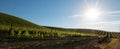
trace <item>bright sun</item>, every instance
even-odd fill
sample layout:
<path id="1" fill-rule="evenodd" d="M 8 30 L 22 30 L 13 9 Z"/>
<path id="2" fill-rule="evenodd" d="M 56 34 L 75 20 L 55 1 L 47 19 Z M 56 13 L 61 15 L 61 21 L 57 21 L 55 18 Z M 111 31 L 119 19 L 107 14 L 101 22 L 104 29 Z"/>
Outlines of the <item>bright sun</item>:
<path id="1" fill-rule="evenodd" d="M 94 21 L 99 18 L 99 17 L 101 14 L 101 13 L 98 9 L 94 8 L 92 8 L 88 9 L 85 13 L 85 18 L 87 18 L 87 20 L 94 20 Z"/>

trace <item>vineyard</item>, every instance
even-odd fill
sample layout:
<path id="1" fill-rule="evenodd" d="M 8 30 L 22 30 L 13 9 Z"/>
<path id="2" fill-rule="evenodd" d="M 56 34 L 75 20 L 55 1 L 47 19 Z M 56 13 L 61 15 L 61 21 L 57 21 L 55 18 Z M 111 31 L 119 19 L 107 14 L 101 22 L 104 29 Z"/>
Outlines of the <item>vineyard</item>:
<path id="1" fill-rule="evenodd" d="M 0 33 L 1 31 L 1 36 L 2 36 L 5 38 L 18 39 L 53 39 L 57 38 L 60 39 L 58 38 L 72 37 L 76 37 L 89 36 L 97 36 L 95 34 L 91 34 L 76 32 L 64 31 L 49 29 L 34 29 L 36 28 L 28 29 L 23 29 L 18 27 L 14 27 L 10 26 L 12 27 L 7 29 L 3 28 L 5 29 L 1 28 Z M 5 36 L 3 36 L 3 35 L 4 35 Z"/>
<path id="2" fill-rule="evenodd" d="M 33 23 L 23 19 L 17 17 L 2 13 L 0 13 L 0 43 L 4 43 L 3 44 L 2 46 L 0 44 L 0 48 L 4 45 L 7 46 L 5 45 L 10 45 L 11 48 L 11 45 L 9 44 L 4 44 L 7 42 L 9 43 L 11 40 L 15 45 L 16 44 L 18 44 L 20 46 L 22 46 L 26 44 L 27 46 L 29 46 L 27 45 L 32 46 L 30 45 L 35 46 L 33 45 L 37 43 L 34 43 L 34 41 L 30 43 L 25 41 L 28 40 L 30 41 L 35 40 L 41 40 L 36 42 L 41 43 L 37 45 L 39 48 L 46 48 L 46 46 L 49 47 L 50 47 L 51 44 L 53 44 L 53 46 L 56 46 L 56 44 L 59 45 L 63 46 L 63 45 L 67 46 L 65 44 L 71 45 L 74 44 L 76 45 L 83 44 L 83 43 L 86 44 L 86 42 L 90 41 L 94 43 L 95 45 L 95 42 L 99 42 L 97 40 L 102 39 L 100 42 L 102 42 L 111 38 L 118 38 L 119 40 L 120 36 L 120 33 L 118 32 L 109 32 L 100 30 L 86 29 L 78 29 L 62 28 L 57 27 L 43 26 L 37 25 Z M 17 43 L 15 43 L 13 42 L 16 42 L 16 41 L 21 41 L 26 42 L 24 43 L 20 44 L 19 42 Z M 42 42 L 46 44 L 49 44 L 45 46 L 44 45 L 45 44 L 41 44 Z M 97 47 L 91 47 L 94 48 L 99 48 Z M 42 46 L 39 47 L 39 45 L 43 45 Z M 53 43 L 50 43 L 51 40 Z M 78 41 L 82 41 L 81 43 Z M 77 42 L 80 44 L 75 43 Z M 52 41 L 55 41 L 55 44 L 54 42 Z M 47 41 L 49 43 L 46 43 Z M 44 42 L 45 40 L 46 42 Z M 5 46 L 4 48 L 6 48 Z M 58 41 L 60 42 L 57 42 Z"/>
<path id="3" fill-rule="evenodd" d="M 87 37 L 85 36 L 92 37 L 97 37 L 102 38 L 100 37 L 104 38 L 102 37 L 115 38 L 119 38 L 120 37 L 120 33 L 112 32 L 100 31 L 96 30 L 92 30 L 88 32 L 78 31 L 70 32 L 72 31 L 64 31 L 66 30 L 62 31 L 64 30 L 52 29 L 48 28 L 42 29 L 33 28 L 31 29 L 23 27 L 24 28 L 20 27 L 15 27 L 11 25 L 7 27 L 6 25 L 5 27 L 1 25 L 1 29 L 0 27 L 1 31 L 0 29 L 1 34 L 0 32 L 1 38 L 19 39 L 21 40 L 26 39 L 57 39 L 69 37 Z"/>
<path id="4" fill-rule="evenodd" d="M 87 34 L 89 33 L 85 34 L 87 33 L 77 32 L 65 31 L 56 29 L 52 29 L 37 25 L 28 21 L 17 17 L 2 13 L 0 13 L 0 34 L 2 39 L 2 37 L 5 38 L 20 39 L 26 38 L 27 39 L 46 39 L 50 38 L 48 39 L 57 38 L 71 37 L 75 37 L 88 36 L 97 36 L 94 34 Z"/>
<path id="5" fill-rule="evenodd" d="M 109 38 L 120 38 L 120 33 L 112 32 L 99 31 L 96 31 L 96 34 L 99 35 L 107 36 Z"/>

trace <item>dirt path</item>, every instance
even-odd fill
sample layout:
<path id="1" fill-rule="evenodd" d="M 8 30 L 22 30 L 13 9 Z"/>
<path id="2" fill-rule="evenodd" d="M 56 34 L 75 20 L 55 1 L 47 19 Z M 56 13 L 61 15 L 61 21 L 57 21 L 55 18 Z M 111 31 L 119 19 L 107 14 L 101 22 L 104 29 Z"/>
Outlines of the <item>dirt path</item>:
<path id="1" fill-rule="evenodd" d="M 119 43 L 117 43 L 117 45 L 116 49 L 120 49 L 120 40 L 119 38 Z"/>
<path id="2" fill-rule="evenodd" d="M 111 42 L 106 44 L 102 44 L 100 45 L 101 49 L 120 49 L 120 39 L 116 39 L 115 38 L 111 39 Z"/>

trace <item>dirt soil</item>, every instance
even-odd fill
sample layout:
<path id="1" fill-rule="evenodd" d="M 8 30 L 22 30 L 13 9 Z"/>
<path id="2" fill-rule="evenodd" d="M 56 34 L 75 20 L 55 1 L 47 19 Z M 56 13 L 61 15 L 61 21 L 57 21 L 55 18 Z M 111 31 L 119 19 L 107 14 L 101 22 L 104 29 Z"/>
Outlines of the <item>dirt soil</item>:
<path id="1" fill-rule="evenodd" d="M 104 43 L 100 44 L 98 43 L 98 39 L 51 39 L 53 40 L 48 39 L 46 40 L 32 40 L 28 41 L 16 42 L 18 41 L 14 42 L 0 42 L 0 49 L 120 49 L 120 39 L 110 39 L 112 40 L 108 43 Z"/>

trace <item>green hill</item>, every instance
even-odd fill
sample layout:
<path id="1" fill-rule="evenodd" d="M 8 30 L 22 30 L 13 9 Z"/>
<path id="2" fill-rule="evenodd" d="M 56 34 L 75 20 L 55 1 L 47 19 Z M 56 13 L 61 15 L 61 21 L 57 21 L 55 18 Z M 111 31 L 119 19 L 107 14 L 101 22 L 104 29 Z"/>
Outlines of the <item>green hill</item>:
<path id="1" fill-rule="evenodd" d="M 86 29 L 78 29 L 64 28 L 53 27 L 45 26 L 41 26 L 28 21 L 18 17 L 14 16 L 8 14 L 0 13 L 0 38 L 7 38 L 11 39 L 11 38 L 13 39 L 18 38 L 16 39 L 21 39 L 25 38 L 30 39 L 28 38 L 33 39 L 44 39 L 48 38 L 46 39 L 50 38 L 48 39 L 56 38 L 71 37 L 80 37 L 93 36 L 102 37 L 100 36 L 105 37 L 103 36 L 112 37 L 118 37 L 120 34 L 115 33 L 111 32 L 102 31 L 98 30 Z"/>
<path id="2" fill-rule="evenodd" d="M 68 37 L 73 36 L 81 36 L 81 34 L 80 33 L 67 31 L 55 29 L 47 28 L 43 26 L 37 25 L 33 23 L 18 17 L 14 16 L 8 14 L 0 13 L 0 35 L 1 37 L 0 38 L 14 38 L 12 39 L 17 38 L 17 39 L 22 38 L 23 39 L 24 38 L 28 38 L 26 39 L 30 38 L 34 39 L 38 38 L 36 39 L 41 38 L 39 39 L 48 38 L 55 38 L 66 37 L 70 36 Z M 88 34 L 84 34 L 84 36 L 88 36 Z M 82 34 L 83 36 L 83 33 Z"/>
<path id="3" fill-rule="evenodd" d="M 12 16 L 8 14 L 0 13 L 0 23 L 1 29 L 3 26 L 5 30 L 6 29 L 10 29 L 8 28 L 12 26 L 13 27 L 19 27 L 30 28 L 38 28 L 45 29 L 45 27 L 42 27 L 33 23 L 18 17 Z M 4 26 L 5 26 L 6 27 L 4 27 Z M 22 29 L 23 29 L 24 28 L 22 28 Z"/>
<path id="4" fill-rule="evenodd" d="M 0 38 L 7 38 L 11 37 L 9 38 L 14 37 L 18 36 L 18 35 L 23 37 L 23 34 L 25 36 L 29 36 L 27 35 L 28 33 L 30 37 L 31 36 L 33 36 L 29 34 L 35 34 L 37 33 L 35 32 L 41 31 L 42 32 L 46 32 L 47 29 L 49 32 L 50 29 L 40 26 L 28 21 L 18 17 L 7 14 L 3 13 L 0 13 Z"/>

